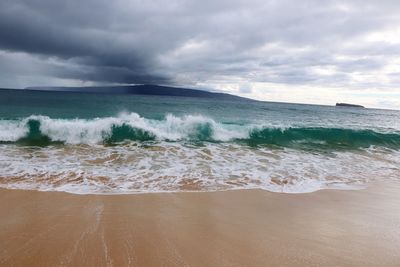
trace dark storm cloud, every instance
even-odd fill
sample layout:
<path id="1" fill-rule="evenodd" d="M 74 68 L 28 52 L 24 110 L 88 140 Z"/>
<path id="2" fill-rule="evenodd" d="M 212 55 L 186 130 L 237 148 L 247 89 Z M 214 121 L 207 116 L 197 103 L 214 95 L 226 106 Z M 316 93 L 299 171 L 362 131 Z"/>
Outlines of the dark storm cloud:
<path id="1" fill-rule="evenodd" d="M 86 6 L 82 9 L 82 5 L 77 1 L 66 1 L 60 2 L 52 1 L 16 1 L 1 1 L 0 6 L 0 49 L 15 52 L 24 52 L 28 54 L 40 56 L 45 61 L 47 57 L 53 57 L 66 64 L 63 69 L 57 68 L 51 71 L 51 75 L 57 75 L 57 77 L 114 83 L 135 83 L 164 82 L 169 81 L 166 77 L 149 71 L 152 67 L 152 58 L 147 55 L 152 52 L 145 46 L 135 46 L 133 41 L 130 47 L 130 40 L 124 40 L 124 33 L 105 28 L 107 19 L 103 14 L 107 14 L 109 7 L 99 1 L 86 1 Z M 76 65 L 80 65 L 82 69 L 75 69 Z M 96 8 L 100 8 L 101 12 L 95 12 Z"/>
<path id="2" fill-rule="evenodd" d="M 205 84 L 216 85 L 230 81 L 261 82 L 295 85 L 344 86 L 353 87 L 358 90 L 364 86 L 371 86 L 371 82 L 356 84 L 354 75 L 373 73 L 386 77 L 385 69 L 400 55 L 399 40 L 386 40 L 386 35 L 369 38 L 372 33 L 392 32 L 400 29 L 399 17 L 400 5 L 397 1 L 339 1 L 329 0 L 321 2 L 316 0 L 296 1 L 292 0 L 216 1 L 175 0 L 167 1 L 118 0 L 114 1 L 96 0 L 1 0 L 0 8 L 0 84 L 12 86 L 22 86 L 37 85 L 28 83 L 51 83 L 61 78 L 67 85 L 69 80 L 104 84 L 111 83 L 151 83 L 188 85 Z M 388 84 L 384 87 L 399 86 L 399 81 L 387 74 Z M 241 85 L 238 92 L 249 93 L 256 91 L 250 86 Z M 379 87 L 379 80 L 372 86 Z"/>

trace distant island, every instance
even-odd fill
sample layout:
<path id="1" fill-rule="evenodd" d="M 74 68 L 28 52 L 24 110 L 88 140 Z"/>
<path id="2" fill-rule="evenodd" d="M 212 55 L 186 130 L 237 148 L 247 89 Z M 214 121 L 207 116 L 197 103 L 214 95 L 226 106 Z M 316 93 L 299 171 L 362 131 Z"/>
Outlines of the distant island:
<path id="1" fill-rule="evenodd" d="M 360 105 L 345 103 L 336 103 L 336 106 L 339 107 L 348 107 L 361 108 L 365 108 L 364 106 Z"/>
<path id="2" fill-rule="evenodd" d="M 117 94 L 125 94 L 148 95 L 173 96 L 192 97 L 211 98 L 231 100 L 251 100 L 249 99 L 225 93 L 220 93 L 194 89 L 172 87 L 156 85 L 131 85 L 127 86 L 102 86 L 80 87 L 28 87 L 24 90 L 48 91 L 67 92 L 92 93 Z"/>

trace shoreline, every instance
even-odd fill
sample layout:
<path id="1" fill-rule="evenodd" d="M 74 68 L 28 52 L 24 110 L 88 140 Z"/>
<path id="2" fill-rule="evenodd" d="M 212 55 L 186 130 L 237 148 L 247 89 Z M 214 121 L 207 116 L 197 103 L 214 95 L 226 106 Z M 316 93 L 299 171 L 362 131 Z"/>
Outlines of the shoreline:
<path id="1" fill-rule="evenodd" d="M 220 189 L 210 190 L 206 189 L 202 190 L 192 190 L 184 188 L 179 190 L 163 191 L 132 191 L 110 192 L 75 192 L 60 190 L 45 190 L 29 188 L 15 188 L 11 187 L 9 188 L 0 186 L 0 191 L 23 191 L 30 192 L 53 193 L 68 194 L 72 195 L 81 196 L 115 196 L 138 195 L 150 195 L 154 194 L 158 195 L 181 194 L 189 194 L 196 193 L 200 194 L 205 193 L 217 193 L 241 191 L 258 191 L 271 193 L 276 194 L 284 194 L 295 195 L 310 194 L 315 193 L 321 191 L 351 191 L 364 190 L 369 188 L 371 184 L 377 183 L 375 182 L 365 182 L 367 183 L 356 185 L 347 185 L 334 187 L 330 187 L 320 188 L 313 191 L 295 192 L 297 191 L 274 191 L 266 189 L 260 188 L 245 188 L 247 187 L 239 188 L 234 188 Z M 0 175 L 0 179 L 2 178 Z"/>
<path id="2" fill-rule="evenodd" d="M 400 263 L 400 256 L 397 249 L 400 245 L 400 183 L 394 182 L 370 184 L 366 189 L 354 190 L 341 190 L 331 189 L 299 194 L 276 193 L 255 189 L 223 191 L 108 195 L 80 195 L 62 192 L 46 192 L 10 189 L 0 189 L 0 265 L 41 266 L 45 265 L 82 266 L 180 266 L 184 265 L 195 266 L 244 266 L 282 265 L 293 266 L 316 265 L 374 266 L 379 265 L 394 266 Z"/>

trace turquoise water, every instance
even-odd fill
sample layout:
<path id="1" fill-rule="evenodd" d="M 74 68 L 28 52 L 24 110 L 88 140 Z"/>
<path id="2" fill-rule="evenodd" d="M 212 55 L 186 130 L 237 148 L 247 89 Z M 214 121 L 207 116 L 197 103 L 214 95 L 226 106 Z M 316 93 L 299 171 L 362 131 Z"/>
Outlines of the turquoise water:
<path id="1" fill-rule="evenodd" d="M 9 188 L 23 188 L 45 190 L 58 190 L 79 193 L 124 193 L 191 190 L 202 191 L 255 188 L 284 192 L 307 192 L 325 188 L 350 188 L 364 185 L 373 175 L 388 179 L 399 179 L 400 119 L 399 111 L 260 102 L 247 100 L 239 101 L 181 97 L 97 94 L 11 90 L 0 90 L 0 148 L 1 186 Z"/>

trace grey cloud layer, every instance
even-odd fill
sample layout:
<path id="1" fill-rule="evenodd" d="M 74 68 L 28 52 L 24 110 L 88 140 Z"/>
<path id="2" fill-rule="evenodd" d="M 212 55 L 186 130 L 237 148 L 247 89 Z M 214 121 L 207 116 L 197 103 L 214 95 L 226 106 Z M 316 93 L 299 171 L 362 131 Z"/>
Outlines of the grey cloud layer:
<path id="1" fill-rule="evenodd" d="M 187 85 L 201 83 L 215 84 L 225 80 L 290 84 L 308 84 L 324 86 L 350 86 L 356 89 L 382 86 L 379 82 L 356 83 L 352 77 L 354 73 L 372 75 L 379 72 L 387 78 L 386 87 L 400 85 L 395 73 L 381 73 L 390 61 L 400 56 L 399 45 L 382 40 L 366 42 L 364 37 L 371 33 L 394 29 L 400 26 L 399 18 L 400 6 L 399 1 L 316 1 L 263 0 L 255 1 L 190 1 L 178 0 L 164 1 L 118 0 L 114 1 L 96 0 L 1 0 L 0 6 L 0 83 L 12 86 L 14 81 L 28 75 L 33 77 L 29 82 L 47 82 L 45 77 L 86 81 L 98 83 L 154 83 Z M 240 92 L 251 92 L 250 88 L 241 86 Z M 17 62 L 31 67 L 16 66 Z"/>

